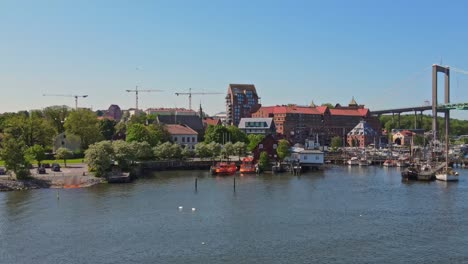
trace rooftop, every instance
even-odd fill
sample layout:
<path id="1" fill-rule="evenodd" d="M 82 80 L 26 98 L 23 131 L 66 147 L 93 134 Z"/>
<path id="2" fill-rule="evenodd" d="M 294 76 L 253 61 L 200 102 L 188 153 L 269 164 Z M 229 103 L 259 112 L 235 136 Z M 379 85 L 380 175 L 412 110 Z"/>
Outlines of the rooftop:
<path id="1" fill-rule="evenodd" d="M 167 124 L 166 127 L 168 131 L 171 135 L 198 135 L 198 133 L 189 127 L 188 126 L 173 124 Z"/>

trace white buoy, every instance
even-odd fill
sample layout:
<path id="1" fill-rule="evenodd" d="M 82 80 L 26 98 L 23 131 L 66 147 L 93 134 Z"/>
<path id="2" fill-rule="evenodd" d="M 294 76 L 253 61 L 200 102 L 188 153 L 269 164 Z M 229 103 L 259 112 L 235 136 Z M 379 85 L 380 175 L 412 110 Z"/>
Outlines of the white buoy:
<path id="1" fill-rule="evenodd" d="M 197 208 L 192 208 L 192 211 L 195 211 L 196 209 Z"/>
<path id="2" fill-rule="evenodd" d="M 200 243 L 203 245 L 205 245 L 205 242 Z"/>
<path id="3" fill-rule="evenodd" d="M 179 206 L 178 209 L 181 210 L 183 209 L 183 206 Z"/>
<path id="4" fill-rule="evenodd" d="M 361 217 L 362 217 L 362 214 L 358 215 Z"/>

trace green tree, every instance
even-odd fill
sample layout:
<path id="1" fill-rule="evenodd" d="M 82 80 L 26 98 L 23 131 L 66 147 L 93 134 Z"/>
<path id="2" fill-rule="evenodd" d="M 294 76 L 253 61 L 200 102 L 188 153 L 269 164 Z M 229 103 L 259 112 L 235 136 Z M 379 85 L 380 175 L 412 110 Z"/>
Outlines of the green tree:
<path id="1" fill-rule="evenodd" d="M 335 106 L 333 104 L 329 103 L 324 103 L 320 106 L 326 106 L 331 109 L 335 108 Z"/>
<path id="2" fill-rule="evenodd" d="M 76 135 L 80 138 L 81 142 L 81 147 L 83 150 L 87 149 L 89 145 L 99 141 L 102 137 L 100 133 L 99 125 L 99 121 L 95 113 L 87 109 L 78 109 L 72 111 L 65 122 L 65 128 L 67 133 L 71 134 Z"/>
<path id="3" fill-rule="evenodd" d="M 171 136 L 169 132 L 165 126 L 160 124 L 154 124 L 149 126 L 148 125 L 149 132 L 153 139 L 152 140 L 157 143 L 162 143 L 167 142 L 171 140 Z"/>
<path id="4" fill-rule="evenodd" d="M 172 146 L 173 144 L 169 142 L 165 142 L 165 143 L 160 144 L 155 147 L 154 148 L 154 156 L 158 158 L 159 159 L 168 159 L 172 158 L 173 154 L 173 150 Z"/>
<path id="5" fill-rule="evenodd" d="M 43 146 L 50 146 L 52 142 L 52 138 L 54 134 L 53 128 L 38 114 L 30 114 L 26 112 L 19 114 L 11 115 L 5 120 L 3 124 L 5 133 L 9 134 L 17 140 L 23 141 L 26 146 L 32 146 L 36 144 Z"/>
<path id="6" fill-rule="evenodd" d="M 175 159 L 177 160 L 182 158 L 182 149 L 180 145 L 175 143 L 173 145 L 172 143 L 170 154 L 171 155 L 170 157 L 171 159 Z"/>
<path id="7" fill-rule="evenodd" d="M 226 127 L 220 125 L 212 126 L 214 125 L 209 125 L 206 130 L 205 132 L 204 139 L 205 137 L 204 142 L 208 144 L 212 142 L 221 143 L 229 141 L 228 138 L 228 131 Z"/>
<path id="8" fill-rule="evenodd" d="M 248 143 L 249 141 L 247 148 L 249 151 L 253 151 L 257 146 L 265 137 L 264 135 L 260 134 L 249 134 L 248 137 Z"/>
<path id="9" fill-rule="evenodd" d="M 221 153 L 223 157 L 229 159 L 229 156 L 233 155 L 235 150 L 234 149 L 234 144 L 231 142 L 226 142 L 222 147 Z"/>
<path id="10" fill-rule="evenodd" d="M 145 125 L 137 123 L 128 126 L 127 129 L 126 141 L 129 142 L 148 142 L 149 144 L 150 138 L 149 132 L 147 129 Z"/>
<path id="11" fill-rule="evenodd" d="M 117 162 L 119 167 L 124 170 L 128 170 L 129 169 L 131 164 L 135 161 L 137 156 L 136 153 L 136 149 L 133 144 L 122 140 L 112 141 L 112 147 L 113 157 L 116 162 Z"/>
<path id="12" fill-rule="evenodd" d="M 55 158 L 58 160 L 63 160 L 64 162 L 64 166 L 67 167 L 67 165 L 66 160 L 72 158 L 73 154 L 73 152 L 66 148 L 62 147 L 56 150 Z"/>
<path id="13" fill-rule="evenodd" d="M 212 155 L 209 148 L 208 148 L 207 144 L 203 142 L 200 142 L 195 145 L 195 155 L 201 159 L 207 158 L 212 156 Z"/>
<path id="14" fill-rule="evenodd" d="M 149 160 L 153 158 L 154 156 L 153 151 L 151 145 L 147 142 L 131 142 L 131 145 L 136 156 L 136 159 L 139 160 Z"/>
<path id="15" fill-rule="evenodd" d="M 182 158 L 185 159 L 192 158 L 194 154 L 193 150 L 192 152 L 187 146 L 183 148 L 182 149 Z"/>
<path id="16" fill-rule="evenodd" d="M 269 159 L 268 153 L 264 151 L 260 153 L 259 160 L 258 164 L 261 171 L 263 171 L 267 169 L 270 164 Z"/>
<path id="17" fill-rule="evenodd" d="M 239 127 L 233 126 L 229 126 L 227 127 L 228 133 L 228 140 L 234 143 L 238 142 L 242 142 L 247 143 L 248 141 L 247 135 L 238 128 Z"/>
<path id="18" fill-rule="evenodd" d="M 279 159 L 280 161 L 284 160 L 285 157 L 289 155 L 289 142 L 286 140 L 283 139 L 279 141 L 276 151 Z"/>
<path id="19" fill-rule="evenodd" d="M 207 144 L 207 147 L 211 155 L 211 157 L 213 160 L 221 154 L 221 146 L 220 144 L 215 142 L 210 142 L 212 143 Z"/>
<path id="20" fill-rule="evenodd" d="M 115 126 L 116 126 L 116 122 L 113 120 L 107 119 L 107 118 L 100 121 L 99 122 L 99 128 L 101 136 L 106 140 L 112 140 L 114 135 L 116 131 Z"/>
<path id="21" fill-rule="evenodd" d="M 44 108 L 43 113 L 45 120 L 52 126 L 55 131 L 55 135 L 65 132 L 64 123 L 70 112 L 70 111 L 69 107 L 65 106 L 52 106 Z"/>
<path id="22" fill-rule="evenodd" d="M 37 161 L 38 166 L 40 166 L 42 161 L 46 159 L 45 150 L 43 146 L 37 144 L 33 146 L 28 148 L 27 151 L 27 155 L 31 157 L 32 159 Z"/>
<path id="23" fill-rule="evenodd" d="M 245 155 L 246 151 L 246 144 L 243 142 L 239 142 L 241 141 L 237 142 L 233 145 L 233 146 L 235 154 L 238 155 L 238 156 L 240 160 L 240 157 Z"/>
<path id="24" fill-rule="evenodd" d="M 5 166 L 7 170 L 13 171 L 17 179 L 22 179 L 27 178 L 30 174 L 29 168 L 30 164 L 26 158 L 26 152 L 27 148 L 23 141 L 18 140 L 8 135 L 3 139 L 2 148 L 0 152 L 0 156 L 3 161 L 4 159 Z"/>
<path id="25" fill-rule="evenodd" d="M 331 139 L 331 147 L 333 148 L 337 148 L 342 147 L 343 143 L 341 138 L 342 137 L 336 136 Z"/>
<path id="26" fill-rule="evenodd" d="M 109 141 L 102 141 L 97 143 L 90 145 L 88 149 L 85 152 L 85 161 L 88 166 L 89 170 L 94 172 L 96 177 L 100 177 L 105 176 L 106 172 L 110 170 L 112 163 L 113 150 L 112 145 Z"/>

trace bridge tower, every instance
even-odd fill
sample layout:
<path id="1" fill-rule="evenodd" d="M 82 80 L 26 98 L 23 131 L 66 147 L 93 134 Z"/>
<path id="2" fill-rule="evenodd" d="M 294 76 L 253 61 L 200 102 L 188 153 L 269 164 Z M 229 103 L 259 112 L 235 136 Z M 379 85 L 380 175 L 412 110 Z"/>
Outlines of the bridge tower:
<path id="1" fill-rule="evenodd" d="M 438 73 L 444 73 L 445 77 L 445 82 L 444 89 L 445 87 L 444 99 L 444 103 L 446 104 L 450 103 L 450 71 L 449 67 L 445 67 L 438 65 L 434 64 L 432 67 L 432 109 L 433 121 L 432 125 L 433 135 L 433 140 L 436 140 L 438 137 L 437 133 L 438 133 L 437 111 L 438 103 L 437 95 L 438 93 L 438 87 L 437 83 L 438 77 Z M 448 140 L 449 124 L 449 110 L 445 110 L 445 129 L 446 137 Z"/>

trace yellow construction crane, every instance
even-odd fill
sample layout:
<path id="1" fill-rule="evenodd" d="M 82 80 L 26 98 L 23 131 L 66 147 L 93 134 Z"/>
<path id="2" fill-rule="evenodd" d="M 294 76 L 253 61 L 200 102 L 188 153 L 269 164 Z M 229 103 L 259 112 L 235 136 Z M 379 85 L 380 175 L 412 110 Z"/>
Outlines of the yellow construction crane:
<path id="1" fill-rule="evenodd" d="M 63 94 L 43 94 L 43 96 L 52 96 L 69 97 L 74 97 L 75 99 L 75 109 L 78 109 L 78 98 L 85 98 L 89 96 L 87 95 L 79 95 Z"/>
<path id="2" fill-rule="evenodd" d="M 136 106 L 135 113 L 138 114 L 138 102 L 139 98 L 138 96 L 139 92 L 163 92 L 163 90 L 150 89 L 144 90 L 139 90 L 137 85 L 136 88 L 133 90 L 126 90 L 126 92 L 131 92 L 135 93 L 136 101 Z"/>
<path id="3" fill-rule="evenodd" d="M 192 95 L 204 95 L 217 94 L 221 94 L 223 93 L 211 92 L 193 92 L 192 93 L 191 88 L 189 88 L 189 92 L 178 92 L 174 93 L 178 96 L 181 95 L 188 95 L 189 101 L 189 109 L 192 110 Z"/>

